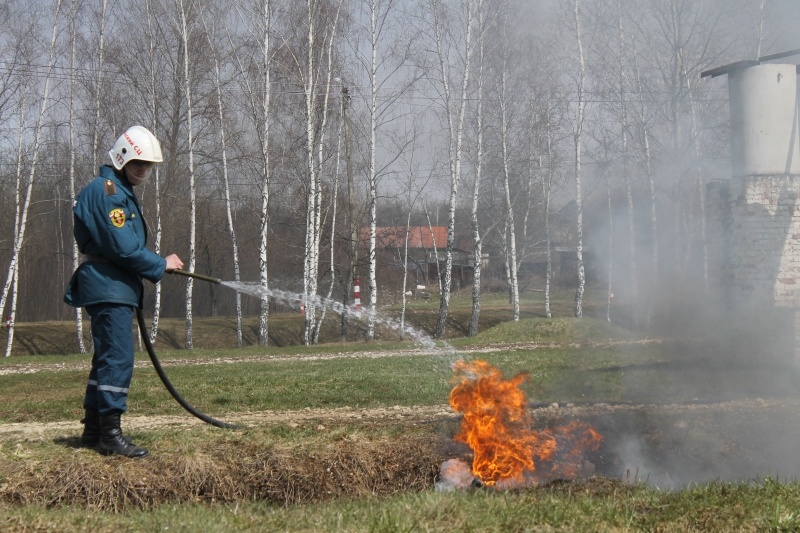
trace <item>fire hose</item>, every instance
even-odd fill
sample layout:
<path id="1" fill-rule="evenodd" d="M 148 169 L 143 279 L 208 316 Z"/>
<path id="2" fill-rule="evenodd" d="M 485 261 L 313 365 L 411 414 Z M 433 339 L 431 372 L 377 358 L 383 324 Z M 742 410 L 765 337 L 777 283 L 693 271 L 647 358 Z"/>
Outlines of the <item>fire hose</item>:
<path id="1" fill-rule="evenodd" d="M 164 371 L 156 354 L 148 333 L 141 308 L 137 308 L 136 311 L 137 320 L 142 340 L 155 370 L 164 385 L 175 400 L 187 411 L 194 416 L 207 423 L 216 427 L 233 429 L 243 427 L 243 426 L 222 421 L 214 418 L 196 409 L 183 398 L 171 382 Z M 170 272 L 177 274 L 215 283 L 220 284 L 222 280 L 203 275 L 176 269 Z"/>

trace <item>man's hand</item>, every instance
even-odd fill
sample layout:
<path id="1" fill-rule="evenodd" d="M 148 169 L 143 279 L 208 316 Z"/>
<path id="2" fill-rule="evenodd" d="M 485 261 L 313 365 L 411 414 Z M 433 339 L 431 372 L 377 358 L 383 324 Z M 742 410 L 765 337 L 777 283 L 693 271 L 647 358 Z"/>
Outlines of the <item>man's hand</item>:
<path id="1" fill-rule="evenodd" d="M 177 269 L 182 269 L 184 265 L 183 261 L 179 258 L 177 254 L 171 254 L 165 258 L 166 260 L 166 271 L 170 272 Z"/>

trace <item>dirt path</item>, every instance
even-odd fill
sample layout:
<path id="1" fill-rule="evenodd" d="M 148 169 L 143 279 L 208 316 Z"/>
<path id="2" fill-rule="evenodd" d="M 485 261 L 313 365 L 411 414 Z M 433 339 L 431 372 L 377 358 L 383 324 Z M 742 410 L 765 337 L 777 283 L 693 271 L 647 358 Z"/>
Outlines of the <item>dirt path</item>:
<path id="1" fill-rule="evenodd" d="M 278 424 L 298 427 L 312 425 L 318 429 L 325 429 L 325 423 L 377 423 L 408 424 L 438 422 L 458 419 L 459 415 L 447 404 L 428 406 L 398 406 L 374 408 L 360 408 L 344 407 L 325 409 L 312 409 L 231 413 L 220 417 L 223 421 L 246 426 L 254 426 Z M 778 407 L 800 410 L 800 398 L 788 399 L 765 399 L 758 398 L 723 402 L 655 405 L 651 404 L 612 404 L 600 403 L 587 405 L 555 404 L 544 406 L 532 406 L 531 411 L 534 418 L 588 418 L 611 414 L 646 411 L 653 414 L 674 415 L 690 415 L 716 411 L 744 413 L 749 412 L 760 412 Z M 24 438 L 30 440 L 44 439 L 55 433 L 80 433 L 82 426 L 77 420 L 41 423 L 14 423 L 0 424 L 0 440 Z M 134 430 L 154 430 L 172 427 L 177 428 L 202 427 L 204 422 L 188 414 L 165 416 L 142 416 L 130 415 L 125 417 L 125 427 Z"/>

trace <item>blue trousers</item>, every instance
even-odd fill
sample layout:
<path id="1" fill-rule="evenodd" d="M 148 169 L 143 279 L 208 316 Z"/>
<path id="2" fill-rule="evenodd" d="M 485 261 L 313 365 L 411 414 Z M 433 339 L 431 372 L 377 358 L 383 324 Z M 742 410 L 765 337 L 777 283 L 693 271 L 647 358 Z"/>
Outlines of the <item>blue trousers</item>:
<path id="1" fill-rule="evenodd" d="M 84 404 L 85 409 L 98 411 L 101 416 L 126 412 L 128 391 L 132 379 L 134 363 L 134 346 L 132 330 L 132 322 L 134 314 L 134 308 L 128 305 L 118 304 L 97 304 L 85 307 L 91 318 L 91 329 L 94 345 L 94 352 L 91 369 L 86 389 Z"/>

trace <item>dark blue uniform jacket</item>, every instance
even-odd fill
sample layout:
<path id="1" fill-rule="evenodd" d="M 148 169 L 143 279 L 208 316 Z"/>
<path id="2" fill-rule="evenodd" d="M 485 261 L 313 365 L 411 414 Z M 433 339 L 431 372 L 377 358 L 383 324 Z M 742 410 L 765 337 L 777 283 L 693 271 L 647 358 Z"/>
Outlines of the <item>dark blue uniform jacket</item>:
<path id="1" fill-rule="evenodd" d="M 64 302 L 75 307 L 83 307 L 99 303 L 117 303 L 140 307 L 143 289 L 142 277 L 156 283 L 163 277 L 166 267 L 166 260 L 146 248 L 147 230 L 139 203 L 130 184 L 121 172 L 115 171 L 112 166 L 100 166 L 99 175 L 80 192 L 76 199 L 73 211 L 74 219 L 74 235 L 80 252 L 85 255 L 85 260 L 74 273 L 65 292 Z"/>

